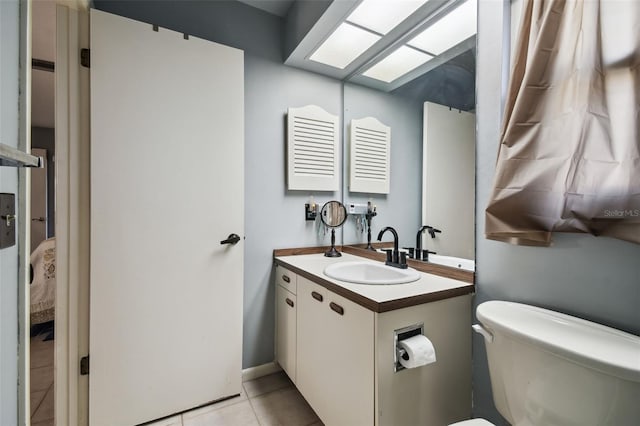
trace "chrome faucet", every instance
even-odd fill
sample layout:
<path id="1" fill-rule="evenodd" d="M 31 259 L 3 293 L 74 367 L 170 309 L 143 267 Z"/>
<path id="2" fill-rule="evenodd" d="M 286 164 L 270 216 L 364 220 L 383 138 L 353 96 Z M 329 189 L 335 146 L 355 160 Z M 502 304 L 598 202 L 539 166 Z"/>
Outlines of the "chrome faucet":
<path id="1" fill-rule="evenodd" d="M 423 225 L 419 230 L 417 234 L 416 238 L 415 259 L 420 260 L 428 261 L 428 254 L 437 254 L 431 251 L 422 249 L 422 234 L 426 229 L 432 238 L 435 238 L 435 233 L 441 233 L 441 230 L 440 230 L 428 225 Z"/>
<path id="2" fill-rule="evenodd" d="M 398 245 L 399 247 L 399 240 L 398 235 L 395 229 L 391 227 L 386 227 L 379 232 L 377 240 L 381 241 L 382 237 L 385 232 L 389 231 L 393 234 L 394 240 L 394 246 L 393 251 L 386 249 L 387 257 L 385 264 L 391 266 L 403 269 L 407 269 L 406 258 L 406 252 L 399 252 Z"/>

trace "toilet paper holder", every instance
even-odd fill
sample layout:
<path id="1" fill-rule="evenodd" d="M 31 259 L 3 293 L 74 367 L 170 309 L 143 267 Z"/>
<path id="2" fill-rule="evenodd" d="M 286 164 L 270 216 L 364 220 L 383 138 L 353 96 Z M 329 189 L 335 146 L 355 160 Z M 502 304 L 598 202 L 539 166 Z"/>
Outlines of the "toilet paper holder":
<path id="1" fill-rule="evenodd" d="M 398 345 L 400 341 L 401 341 L 417 335 L 424 335 L 424 323 L 407 326 L 399 329 L 394 330 L 394 372 L 396 372 L 406 369 L 400 362 L 400 358 L 406 355 L 406 351 Z"/>

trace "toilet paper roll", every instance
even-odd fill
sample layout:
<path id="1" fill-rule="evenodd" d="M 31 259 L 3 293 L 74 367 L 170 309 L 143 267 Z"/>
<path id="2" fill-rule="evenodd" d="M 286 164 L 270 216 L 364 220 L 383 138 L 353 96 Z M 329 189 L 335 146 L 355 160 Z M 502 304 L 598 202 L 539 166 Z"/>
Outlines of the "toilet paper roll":
<path id="1" fill-rule="evenodd" d="M 407 352 L 399 360 L 402 366 L 408 369 L 419 367 L 432 363 L 436 361 L 436 356 L 435 349 L 431 341 L 425 335 L 416 335 L 399 342 L 399 346 Z"/>

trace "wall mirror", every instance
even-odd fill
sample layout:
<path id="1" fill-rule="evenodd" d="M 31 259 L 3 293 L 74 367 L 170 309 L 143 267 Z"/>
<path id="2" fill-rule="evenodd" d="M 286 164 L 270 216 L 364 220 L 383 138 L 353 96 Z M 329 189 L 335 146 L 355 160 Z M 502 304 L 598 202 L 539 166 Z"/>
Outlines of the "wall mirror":
<path id="1" fill-rule="evenodd" d="M 398 231 L 401 247 L 416 247 L 419 229 L 425 224 L 442 231 L 433 237 L 426 231 L 419 235 L 422 247 L 438 254 L 432 257 L 435 261 L 447 262 L 452 259 L 436 259 L 440 257 L 469 259 L 471 263 L 465 263 L 465 269 L 472 269 L 475 256 L 475 92 L 476 38 L 474 34 L 443 54 L 429 67 L 422 66 L 422 74 L 389 91 L 389 86 L 378 89 L 361 85 L 363 76 L 357 73 L 344 82 L 344 153 L 343 176 L 349 176 L 350 120 L 373 117 L 391 128 L 391 148 L 390 189 L 389 194 L 371 194 L 350 191 L 348 179 L 343 180 L 343 204 L 372 202 L 377 208 L 377 215 L 371 224 L 374 234 L 386 226 L 392 226 Z M 343 245 L 366 244 L 366 226 L 360 226 L 364 222 L 355 215 L 350 215 L 343 231 Z M 459 262 L 447 266 L 458 267 Z"/>

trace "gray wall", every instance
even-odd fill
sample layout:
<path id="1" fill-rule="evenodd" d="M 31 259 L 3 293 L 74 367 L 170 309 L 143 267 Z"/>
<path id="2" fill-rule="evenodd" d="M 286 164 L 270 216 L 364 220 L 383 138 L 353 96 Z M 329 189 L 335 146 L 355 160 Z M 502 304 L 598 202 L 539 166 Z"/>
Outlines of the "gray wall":
<path id="1" fill-rule="evenodd" d="M 32 138 L 31 148 L 39 148 L 47 150 L 47 215 L 48 219 L 47 226 L 47 238 L 55 236 L 55 166 L 54 162 L 55 152 L 55 130 L 52 128 L 32 127 L 31 139 Z M 30 249 L 34 250 L 35 246 Z"/>
<path id="2" fill-rule="evenodd" d="M 245 60 L 245 224 L 244 331 L 243 368 L 250 367 L 274 361 L 274 289 L 272 275 L 272 251 L 276 248 L 329 245 L 329 236 L 319 237 L 314 222 L 306 222 L 304 218 L 304 205 L 312 192 L 286 190 L 285 145 L 286 130 L 285 119 L 287 108 L 315 104 L 336 115 L 341 113 L 341 86 L 338 81 L 281 65 L 281 63 L 266 60 L 247 54 Z M 325 192 L 319 193 L 314 194 L 315 201 L 321 204 L 332 199 L 340 199 L 339 193 Z M 340 232 L 335 239 L 340 242 Z"/>
<path id="3" fill-rule="evenodd" d="M 505 60 L 498 46 L 503 45 L 503 34 L 508 38 L 509 1 L 479 1 L 477 113 L 477 170 L 476 249 L 476 304 L 495 299 L 523 302 L 549 308 L 618 328 L 636 334 L 640 334 L 640 246 L 622 241 L 585 235 L 554 234 L 554 246 L 547 248 L 519 247 L 484 239 L 484 212 L 490 195 L 497 153 L 502 105 L 501 95 L 503 83 L 500 79 Z M 484 342 L 480 336 L 474 335 L 473 347 L 474 416 L 483 417 L 498 424 L 506 424 L 493 406 Z"/>
<path id="4" fill-rule="evenodd" d="M 378 215 L 372 219 L 372 241 L 376 240 L 378 232 L 386 226 L 392 226 L 398 233 L 401 246 L 415 246 L 415 236 L 420 224 L 421 215 L 422 167 L 422 119 L 423 103 L 413 99 L 385 93 L 359 85 L 344 83 L 344 150 L 345 166 L 343 171 L 344 181 L 344 203 L 366 203 L 370 199 L 377 207 Z M 391 141 L 390 194 L 379 194 L 353 193 L 348 191 L 349 170 L 348 163 L 349 137 L 349 124 L 352 119 L 360 119 L 369 116 L 374 117 L 391 128 Z M 350 217 L 345 224 L 343 232 L 345 245 L 366 242 L 366 234 L 356 232 L 355 217 Z M 392 234 L 386 233 L 382 241 L 392 241 Z"/>
<path id="5" fill-rule="evenodd" d="M 0 424 L 9 426 L 17 424 L 18 354 L 18 254 L 17 244 L 12 247 L 0 250 Z M 18 2 L 14 0 L 0 1 L 0 143 L 14 147 L 18 147 L 18 107 L 19 67 L 18 63 L 19 41 L 19 9 Z M 8 167 L 0 167 L 0 192 L 16 193 L 16 212 L 17 210 L 18 174 L 16 168 Z"/>

